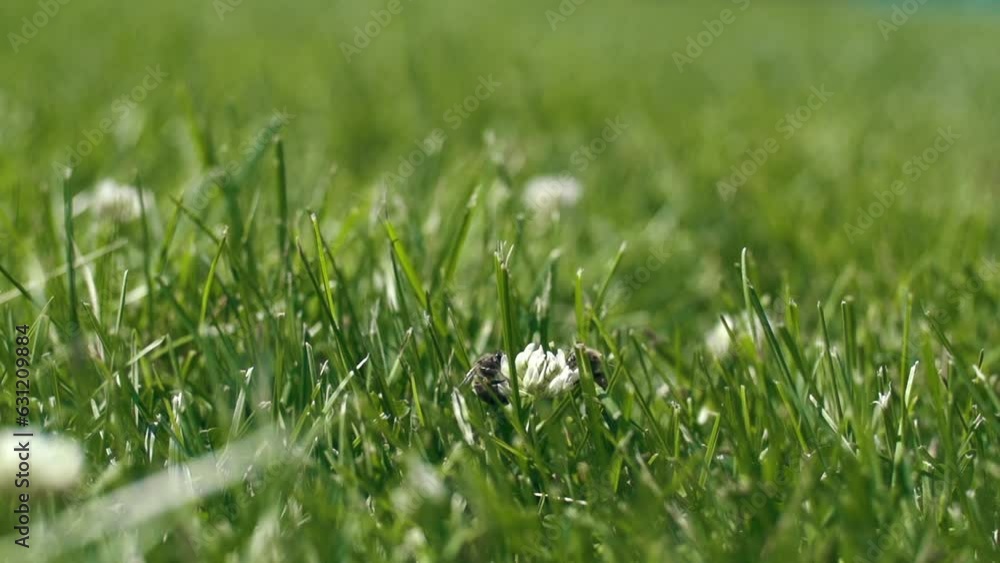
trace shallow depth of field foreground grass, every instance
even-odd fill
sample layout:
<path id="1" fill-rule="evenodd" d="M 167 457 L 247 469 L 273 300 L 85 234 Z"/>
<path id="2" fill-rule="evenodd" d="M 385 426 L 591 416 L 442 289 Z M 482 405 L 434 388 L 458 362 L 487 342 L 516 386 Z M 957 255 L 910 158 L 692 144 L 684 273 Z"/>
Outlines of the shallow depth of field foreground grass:
<path id="1" fill-rule="evenodd" d="M 997 12 L 925 4 L 899 24 L 891 5 L 718 1 L 673 8 L 659 2 L 480 2 L 403 0 L 386 23 L 372 24 L 383 3 L 66 2 L 28 37 L 22 29 L 40 7 L 24 1 L 0 5 L 0 76 L 0 420 L 5 438 L 15 423 L 16 325 L 30 325 L 30 419 L 37 432 L 71 438 L 85 454 L 77 485 L 47 492 L 41 478 L 73 469 L 35 449 L 29 550 L 15 545 L 13 473 L 0 476 L 2 561 L 334 561 L 997 561 L 1000 520 L 1000 273 Z M 532 341 L 567 349 L 580 342 L 603 353 L 610 388 L 596 387 L 588 370 L 571 395 L 491 407 L 460 383 L 475 360 L 488 351 L 518 352 Z M 106 180 L 142 188 L 142 202 L 101 203 L 97 186 Z M 538 194 L 533 177 L 571 175 Z"/>

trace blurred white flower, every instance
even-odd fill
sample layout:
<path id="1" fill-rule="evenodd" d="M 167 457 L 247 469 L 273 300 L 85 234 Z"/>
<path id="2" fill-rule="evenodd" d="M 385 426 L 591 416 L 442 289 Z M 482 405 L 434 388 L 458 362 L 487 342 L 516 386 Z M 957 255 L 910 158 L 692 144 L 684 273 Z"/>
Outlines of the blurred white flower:
<path id="1" fill-rule="evenodd" d="M 447 488 L 435 469 L 417 457 L 410 456 L 407 462 L 406 479 L 390 493 L 391 500 L 396 510 L 402 514 L 413 514 L 427 503 L 441 503 L 447 500 Z"/>
<path id="2" fill-rule="evenodd" d="M 527 182 L 523 196 L 524 203 L 530 210 L 545 213 L 555 211 L 563 207 L 571 207 L 577 204 L 581 198 L 583 190 L 582 185 L 577 179 L 572 176 L 564 174 L 559 176 L 539 176 L 532 178 Z"/>
<path id="3" fill-rule="evenodd" d="M 724 314 L 714 326 L 706 333 L 705 342 L 707 348 L 715 357 L 721 357 L 727 354 L 731 343 L 731 338 L 726 328 L 726 324 L 733 328 L 733 320 L 731 316 Z M 725 319 L 725 324 L 722 320 Z"/>
<path id="4" fill-rule="evenodd" d="M 737 316 L 723 313 L 716 324 L 705 334 L 705 346 L 716 357 L 723 357 L 729 353 L 733 341 L 726 328 L 726 324 L 739 342 L 741 335 L 751 338 L 763 339 L 765 333 L 764 328 L 757 316 L 751 316 L 744 312 Z M 755 333 L 750 335 L 748 328 Z M 772 325 L 777 321 L 771 320 Z"/>
<path id="5" fill-rule="evenodd" d="M 882 411 L 886 410 L 888 408 L 891 397 L 891 384 L 890 384 L 885 393 L 880 393 L 877 400 L 873 402 L 877 410 Z"/>
<path id="6" fill-rule="evenodd" d="M 545 351 L 539 344 L 531 343 L 515 357 L 515 364 L 519 379 L 519 388 L 524 394 L 539 396 L 553 396 L 561 394 L 571 389 L 579 379 L 579 371 L 569 366 L 564 352 L 560 350 L 554 353 L 550 351 Z M 510 371 L 506 356 L 501 363 L 501 373 L 506 379 L 510 379 Z"/>
<path id="7" fill-rule="evenodd" d="M 706 406 L 702 406 L 698 413 L 697 420 L 698 425 L 704 425 L 715 417 L 719 417 L 719 413 Z"/>
<path id="8" fill-rule="evenodd" d="M 51 434 L 44 434 L 29 428 L 9 428 L 0 428 L 0 470 L 6 478 L 0 480 L 0 488 L 14 488 L 18 473 L 26 473 L 30 491 L 59 491 L 69 489 L 80 481 L 84 460 L 82 449 L 76 441 L 69 438 Z M 35 435 L 27 437 L 14 436 L 13 433 L 28 433 L 29 431 Z M 20 466 L 21 461 L 28 462 L 28 471 L 24 472 Z M 27 460 L 21 460 L 26 456 Z"/>
<path id="9" fill-rule="evenodd" d="M 495 165 L 504 165 L 511 174 L 517 174 L 523 167 L 527 159 L 524 152 L 516 145 L 508 140 L 499 138 L 494 130 L 488 129 L 483 132 L 483 141 L 486 147 L 491 160 Z"/>
<path id="10" fill-rule="evenodd" d="M 444 483 L 433 468 L 417 459 L 413 459 L 411 463 L 406 486 L 411 490 L 416 492 L 425 499 L 439 502 L 443 500 L 447 492 Z"/>
<path id="11" fill-rule="evenodd" d="M 132 221 L 140 217 L 143 203 L 148 207 L 152 205 L 153 200 L 149 192 L 143 192 L 143 202 L 140 202 L 139 190 L 133 186 L 122 184 L 110 179 L 103 179 L 92 191 L 79 194 L 74 198 L 73 205 L 74 216 L 89 210 L 93 212 L 99 217 L 124 222 Z"/>

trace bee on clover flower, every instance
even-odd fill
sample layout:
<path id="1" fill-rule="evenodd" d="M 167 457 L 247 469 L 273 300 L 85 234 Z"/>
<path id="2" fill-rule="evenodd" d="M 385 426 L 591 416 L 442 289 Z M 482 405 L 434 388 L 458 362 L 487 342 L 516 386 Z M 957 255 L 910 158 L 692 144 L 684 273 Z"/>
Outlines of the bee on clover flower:
<path id="1" fill-rule="evenodd" d="M 562 350 L 546 350 L 538 344 L 532 343 L 515 356 L 514 363 L 518 376 L 519 390 L 522 395 L 538 398 L 554 398 L 570 392 L 579 382 L 580 370 L 575 352 L 567 354 Z M 508 404 L 511 392 L 509 359 L 503 352 L 494 352 L 482 356 L 474 364 L 462 384 L 470 384 L 479 399 L 489 404 Z M 595 383 L 603 388 L 607 389 L 607 380 L 603 366 L 603 357 L 598 351 L 586 347 L 583 352 L 589 362 Z"/>

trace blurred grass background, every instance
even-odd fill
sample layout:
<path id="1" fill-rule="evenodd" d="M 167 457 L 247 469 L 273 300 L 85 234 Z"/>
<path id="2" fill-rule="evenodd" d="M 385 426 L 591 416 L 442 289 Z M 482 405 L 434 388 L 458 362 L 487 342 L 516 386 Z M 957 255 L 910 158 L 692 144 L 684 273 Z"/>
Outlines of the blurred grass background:
<path id="1" fill-rule="evenodd" d="M 388 196 L 388 212 L 423 280 L 436 280 L 472 184 L 481 181 L 490 150 L 502 150 L 510 182 L 484 193 L 451 291 L 471 355 L 500 346 L 492 252 L 498 239 L 517 242 L 515 288 L 525 311 L 554 263 L 551 336 L 569 344 L 576 326 L 572 277 L 582 267 L 587 288 L 599 285 L 623 241 L 629 242 L 611 295 L 628 295 L 598 315 L 617 334 L 647 333 L 660 355 L 644 349 L 630 365 L 644 380 L 624 397 L 688 385 L 684 416 L 659 395 L 654 411 L 685 443 L 680 465 L 700 463 L 713 428 L 696 422 L 701 407 L 717 409 L 725 396 L 719 373 L 699 379 L 704 333 L 724 314 L 744 308 L 739 252 L 749 248 L 751 276 L 778 318 L 796 301 L 803 309 L 791 335 L 805 349 L 820 340 L 815 302 L 834 320 L 844 298 L 855 302 L 865 384 L 851 400 L 870 406 L 876 368 L 899 361 L 906 295 L 913 294 L 914 310 L 946 311 L 944 327 L 965 360 L 984 352 L 986 373 L 1000 358 L 995 321 L 1000 293 L 991 269 L 1000 238 L 995 221 L 1000 180 L 997 41 L 1000 15 L 988 6 L 928 2 L 886 38 L 878 25 L 892 15 L 892 3 L 832 3 L 752 0 L 744 12 L 736 1 L 583 3 L 553 29 L 545 11 L 559 11 L 559 2 L 403 0 L 402 11 L 348 63 L 342 51 L 382 2 L 243 2 L 220 15 L 219 3 L 189 0 L 155 3 L 69 0 L 25 45 L 0 50 L 0 261 L 20 280 L 35 279 L 65 264 L 61 185 L 55 166 L 155 67 L 168 74 L 72 172 L 70 191 L 83 194 L 104 177 L 131 183 L 137 174 L 156 199 L 148 217 L 157 256 L 176 210 L 170 198 L 187 197 L 212 168 L 239 160 L 277 110 L 292 115 L 283 131 L 292 228 L 313 260 L 311 209 L 353 285 L 345 290 L 364 310 L 395 292 L 380 274 L 388 260 L 382 227 L 365 215 L 382 196 L 381 181 L 429 132 L 442 127 L 449 137 L 444 147 Z M 712 512 L 658 544 L 663 507 L 638 484 L 648 477 L 670 494 L 691 484 L 661 464 L 642 474 L 656 443 L 624 446 L 629 487 L 613 500 L 592 497 L 591 509 L 536 507 L 529 491 L 550 484 L 519 459 L 488 454 L 494 465 L 475 471 L 478 450 L 451 451 L 460 436 L 418 308 L 408 315 L 384 309 L 353 320 L 387 335 L 375 371 L 405 356 L 404 373 L 420 373 L 427 424 L 387 431 L 372 401 L 341 415 L 289 409 L 289 425 L 323 428 L 326 451 L 301 475 L 270 474 L 264 496 L 231 493 L 156 529 L 179 529 L 149 560 L 220 559 L 239 550 L 244 560 L 264 560 L 262 545 L 282 546 L 288 560 L 393 557 L 414 521 L 423 525 L 425 548 L 399 549 L 425 558 L 559 558 L 741 560 L 745 553 L 818 558 L 863 554 L 865 534 L 888 522 L 903 492 L 882 490 L 876 467 L 887 460 L 867 452 L 826 488 L 808 470 L 787 495 L 815 496 L 815 513 L 766 509 L 744 529 Z M 195 312 L 218 245 L 190 220 L 181 221 L 161 271 L 165 283 L 146 314 L 142 295 L 128 301 L 123 334 L 104 343 L 119 355 L 78 365 L 79 356 L 58 346 L 40 371 L 39 400 L 60 396 L 59 407 L 40 407 L 50 429 L 67 430 L 85 442 L 94 481 L 82 499 L 241 437 L 246 429 L 233 422 L 239 373 L 254 360 L 294 376 L 337 356 L 331 342 L 316 344 L 318 359 L 302 357 L 302 326 L 323 323 L 322 309 L 297 262 L 297 287 L 286 296 L 277 289 L 285 268 L 272 232 L 280 219 L 274 203 L 275 168 L 268 153 L 238 187 L 243 216 L 256 209 L 253 229 L 225 255 L 243 268 L 256 256 L 262 275 L 248 280 L 226 272 L 211 296 L 213 322 L 236 325 L 234 333 L 207 346 L 184 321 L 183 307 Z M 126 268 L 137 286 L 147 254 L 139 224 L 116 225 L 82 214 L 75 225 L 81 255 L 123 239 L 127 242 L 92 265 L 108 325 Z M 541 221 L 516 202 L 528 178 L 569 170 L 582 181 L 584 198 L 555 222 Z M 123 359 L 163 335 L 180 340 L 178 354 L 142 361 L 144 419 L 132 426 L 132 397 L 97 400 Z M 854 241 L 844 230 L 904 173 L 904 164 L 932 145 L 941 128 L 953 129 L 959 139 Z M 941 507 L 998 473 L 995 445 L 973 472 L 952 461 L 915 478 L 941 483 Z M 404 503 L 411 480 L 427 471 L 447 473 L 478 515 L 474 527 L 444 500 Z M 996 495 L 983 490 L 979 503 L 955 501 L 971 523 L 945 545 L 984 551 L 997 522 Z M 263 338 L 233 294 L 250 294 L 257 281 L 282 308 L 301 304 L 300 316 Z M 977 414 L 968 393 L 931 405 L 937 433 L 980 444 L 966 423 Z M 170 419 L 170 393 L 180 390 L 193 401 L 178 447 L 170 436 L 143 451 L 148 425 Z M 782 147 L 727 201 L 716 185 L 770 136 Z M 618 116 L 630 127 L 583 171 L 573 169 L 572 155 Z M 585 492 L 588 462 L 596 472 L 609 467 L 557 438 L 551 455 Z M 682 72 L 673 58 L 725 8 L 736 17 Z M 806 103 L 814 86 L 834 93 L 788 141 L 775 131 L 779 120 Z M 745 483 L 747 468 L 727 461 L 712 469 L 705 506 Z M 489 75 L 501 85 L 454 130 L 445 115 Z M 56 277 L 37 292 L 58 322 L 69 316 L 65 278 Z M 17 34 L 39 5 L 8 1 L 0 5 L 0 30 Z M 210 231 L 233 223 L 223 197 L 212 195 L 199 217 Z M 39 314 L 24 299 L 0 303 L 7 325 Z M 347 429 L 359 461 L 348 471 L 332 452 Z M 720 452 L 730 455 L 741 446 L 725 412 Z M 460 376 L 459 343 L 448 341 L 446 382 Z M 624 289 L 653 255 L 668 258 L 630 291 Z M 935 365 L 928 328 L 909 352 Z M 792 455 L 791 439 L 771 426 L 773 455 Z M 917 537 L 947 519 L 938 515 L 907 529 Z M 775 359 L 758 351 L 752 366 L 777 373 Z M 776 540 L 791 514 L 805 532 Z M 49 517 L 75 499 L 59 499 L 38 510 Z M 907 545 L 885 556 L 915 556 L 921 545 Z M 111 458 L 122 460 L 121 474 L 104 474 Z M 831 337 L 839 343 L 847 332 L 831 321 Z M 408 398 L 406 377 L 389 381 Z M 267 545 L 269 525 L 285 535 Z M 419 327 L 410 351 L 407 327 Z"/>
<path id="2" fill-rule="evenodd" d="M 238 146 L 271 113 L 283 107 L 296 116 L 284 134 L 294 183 L 327 188 L 293 190 L 293 205 L 325 210 L 394 167 L 415 141 L 443 124 L 442 113 L 472 93 L 480 76 L 492 75 L 503 86 L 449 136 L 444 165 L 481 146 L 487 127 L 528 155 L 518 178 L 566 170 L 571 152 L 598 135 L 606 118 L 620 115 L 633 126 L 583 176 L 588 191 L 579 232 L 563 233 L 571 263 L 611 256 L 621 240 L 654 222 L 678 226 L 652 230 L 646 243 L 670 245 L 669 283 L 643 289 L 636 310 L 662 309 L 667 324 L 702 309 L 719 293 L 712 286 L 692 287 L 693 281 L 726 273 L 743 245 L 775 268 L 762 273 L 771 284 L 780 280 L 824 294 L 831 283 L 816 284 L 815 273 L 852 269 L 850 282 L 880 298 L 891 294 L 901 277 L 923 278 L 972 262 L 996 241 L 988 221 L 996 210 L 997 153 L 993 134 L 999 128 L 993 80 L 999 63 L 989 54 L 996 31 L 995 12 L 926 5 L 885 41 L 876 23 L 892 14 L 887 5 L 755 2 L 744 13 L 731 1 L 677 7 L 659 2 L 630 2 L 614 8 L 586 2 L 553 31 L 545 14 L 559 5 L 527 3 L 402 2 L 403 11 L 349 64 L 339 44 L 352 41 L 355 26 L 365 26 L 378 3 L 244 3 L 219 15 L 213 3 L 180 1 L 157 6 L 111 2 L 68 3 L 20 52 L 0 55 L 5 122 L 0 177 L 7 198 L 29 210 L 28 200 L 15 195 L 52 187 L 51 162 L 111 113 L 111 102 L 139 84 L 149 65 L 159 66 L 169 77 L 139 105 L 138 137 L 102 143 L 75 173 L 80 187 L 108 174 L 128 177 L 139 169 L 156 192 L 174 191 L 199 170 L 187 120 L 194 119 L 220 146 Z M 962 139 L 856 243 L 848 245 L 843 228 L 873 196 L 900 176 L 903 162 L 930 146 L 939 127 L 951 127 Z M 776 121 L 806 102 L 810 87 L 824 85 L 836 95 L 728 203 L 719 199 L 715 184 L 774 132 Z M 734 9 L 736 20 L 681 73 L 671 57 L 725 8 Z M 13 30 L 35 5 L 6 2 L 2 20 Z M 433 182 L 415 182 L 399 194 L 411 202 L 426 201 Z M 339 180 L 324 186 L 332 164 Z M 428 213 L 429 207 L 413 206 L 412 213 Z"/>

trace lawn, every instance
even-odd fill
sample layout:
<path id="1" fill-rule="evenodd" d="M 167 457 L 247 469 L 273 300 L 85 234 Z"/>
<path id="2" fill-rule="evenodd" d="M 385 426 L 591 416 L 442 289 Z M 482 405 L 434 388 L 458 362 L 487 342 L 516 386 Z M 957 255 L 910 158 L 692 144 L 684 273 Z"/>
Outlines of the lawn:
<path id="1" fill-rule="evenodd" d="M 391 0 L 387 2 L 140 2 L 46 0 L 0 4 L 0 267 L 1 561 L 666 561 L 983 562 L 1000 560 L 1000 275 L 999 12 L 988 7 L 914 1 L 837 3 L 748 0 L 665 2 Z M 557 361 L 570 385 L 550 385 L 526 359 L 528 347 Z M 501 394 L 483 393 L 481 356 L 503 358 Z M 27 471 L 16 456 L 30 441 Z"/>

